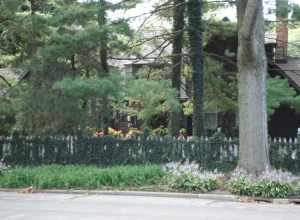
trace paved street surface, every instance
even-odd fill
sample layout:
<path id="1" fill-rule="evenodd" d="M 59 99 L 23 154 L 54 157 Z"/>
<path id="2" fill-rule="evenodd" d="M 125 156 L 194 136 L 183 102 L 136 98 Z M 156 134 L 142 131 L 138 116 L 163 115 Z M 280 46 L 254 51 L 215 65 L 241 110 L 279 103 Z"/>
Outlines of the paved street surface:
<path id="1" fill-rule="evenodd" d="M 123 219 L 134 220 L 212 220 L 300 220 L 300 206 L 292 205 L 260 204 L 240 203 L 209 200 L 191 199 L 160 198 L 148 197 L 114 196 L 63 194 L 31 194 L 9 193 L 0 192 L 0 220 L 88 220 L 92 219 L 111 220 L 119 220 Z"/>

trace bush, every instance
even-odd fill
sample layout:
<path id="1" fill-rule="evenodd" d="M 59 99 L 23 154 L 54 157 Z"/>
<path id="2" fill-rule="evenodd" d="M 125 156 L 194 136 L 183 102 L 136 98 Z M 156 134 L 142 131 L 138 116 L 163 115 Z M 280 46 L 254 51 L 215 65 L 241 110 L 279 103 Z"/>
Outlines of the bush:
<path id="1" fill-rule="evenodd" d="M 300 196 L 300 182 L 298 182 L 295 188 L 294 192 L 294 196 Z"/>
<path id="2" fill-rule="evenodd" d="M 285 198 L 289 196 L 294 194 L 293 186 L 289 183 L 285 182 L 281 182 L 264 180 L 255 182 L 252 182 L 243 177 L 240 178 L 230 182 L 229 184 L 229 188 L 232 193 L 235 194 L 243 196 L 259 197 L 270 198 Z"/>
<path id="3" fill-rule="evenodd" d="M 172 189 L 180 191 L 193 192 L 206 192 L 214 190 L 219 187 L 219 183 L 218 178 L 223 175 L 215 172 L 204 171 L 200 169 L 198 164 L 194 163 L 189 163 L 187 162 L 183 164 L 177 163 L 170 163 L 165 165 L 164 169 L 169 173 L 165 180 L 166 185 Z"/>
<path id="4" fill-rule="evenodd" d="M 50 166 L 15 168 L 5 173 L 0 178 L 0 187 L 12 188 L 16 188 L 32 186 L 39 189 L 68 189 L 72 188 L 93 189 L 100 189 L 104 187 L 113 187 L 117 188 L 128 187 L 135 187 L 155 184 L 160 181 L 167 174 L 162 170 L 160 166 L 128 166 L 105 168 L 100 168 L 93 166 L 74 166 L 70 165 L 66 166 L 56 165 L 50 165 Z"/>
<path id="5" fill-rule="evenodd" d="M 190 192 L 206 192 L 211 191 L 217 189 L 219 185 L 216 179 L 201 179 L 195 176 L 191 173 L 184 173 L 180 175 L 170 175 L 166 178 L 166 182 L 168 186 L 169 187 L 176 190 Z"/>
<path id="6" fill-rule="evenodd" d="M 252 196 L 254 192 L 254 188 L 251 185 L 251 183 L 246 177 L 242 176 L 241 178 L 230 181 L 229 186 L 229 190 L 234 194 L 245 196 Z"/>
<path id="7" fill-rule="evenodd" d="M 238 195 L 245 196 L 257 197 L 272 198 L 285 198 L 294 194 L 295 194 L 295 188 L 292 183 L 294 179 L 290 173 L 279 171 L 273 171 L 265 172 L 257 177 L 249 175 L 244 172 L 237 171 L 233 175 L 233 176 L 228 185 L 231 192 Z"/>

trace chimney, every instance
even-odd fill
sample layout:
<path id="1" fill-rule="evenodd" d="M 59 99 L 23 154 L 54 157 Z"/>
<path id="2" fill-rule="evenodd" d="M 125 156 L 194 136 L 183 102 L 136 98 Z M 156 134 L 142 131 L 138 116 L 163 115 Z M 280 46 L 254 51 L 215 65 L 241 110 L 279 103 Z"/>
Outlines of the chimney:
<path id="1" fill-rule="evenodd" d="M 275 54 L 277 63 L 278 62 L 286 62 L 287 58 L 288 40 L 288 0 L 276 0 L 276 50 L 276 54 Z"/>

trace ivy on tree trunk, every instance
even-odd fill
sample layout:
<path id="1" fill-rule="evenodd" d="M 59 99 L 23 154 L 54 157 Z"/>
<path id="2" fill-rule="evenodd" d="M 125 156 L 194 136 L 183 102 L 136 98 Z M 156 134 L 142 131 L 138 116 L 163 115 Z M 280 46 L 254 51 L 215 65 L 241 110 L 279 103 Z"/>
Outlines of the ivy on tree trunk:
<path id="1" fill-rule="evenodd" d="M 109 69 L 108 62 L 107 43 L 107 34 L 105 30 L 100 40 L 100 59 L 102 68 L 104 75 L 108 75 Z M 99 0 L 99 6 L 98 19 L 98 23 L 101 29 L 102 28 L 106 25 L 107 21 L 106 16 L 106 5 L 107 3 L 103 0 Z"/>
<path id="2" fill-rule="evenodd" d="M 204 88 L 203 81 L 204 77 L 203 58 L 202 34 L 203 30 L 202 21 L 202 14 L 203 0 L 189 0 L 187 4 L 188 24 L 188 31 L 190 46 L 190 57 L 192 69 L 193 93 L 193 136 L 202 136 L 204 128 L 203 127 L 203 94 Z"/>
<path id="3" fill-rule="evenodd" d="M 185 0 L 174 0 L 173 21 L 173 32 L 174 36 L 173 40 L 172 63 L 172 87 L 177 90 L 178 99 L 180 99 L 181 76 L 182 60 L 183 35 L 184 29 L 184 24 Z M 170 123 L 170 133 L 172 136 L 176 136 L 179 134 L 180 126 L 180 119 L 181 113 L 179 112 L 171 112 Z"/>

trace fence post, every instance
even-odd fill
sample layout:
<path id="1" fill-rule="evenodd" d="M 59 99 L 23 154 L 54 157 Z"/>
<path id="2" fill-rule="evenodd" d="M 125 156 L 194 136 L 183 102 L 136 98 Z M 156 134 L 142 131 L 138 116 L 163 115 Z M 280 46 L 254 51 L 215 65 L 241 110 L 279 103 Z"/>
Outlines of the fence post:
<path id="1" fill-rule="evenodd" d="M 3 150 L 4 146 L 3 148 L 4 144 L 5 138 L 0 136 L 0 160 L 4 159 L 3 158 Z"/>
<path id="2" fill-rule="evenodd" d="M 297 140 L 299 143 L 300 139 L 300 128 L 298 128 L 297 131 Z"/>

